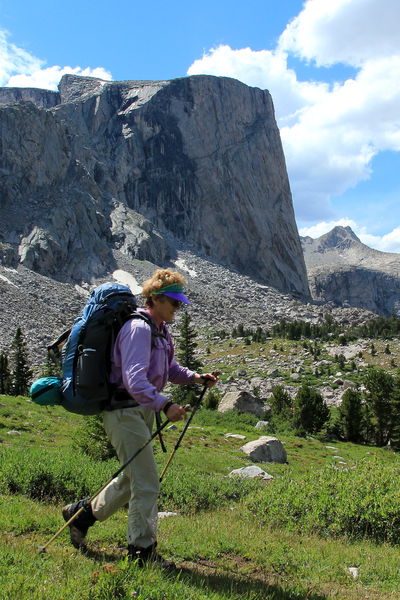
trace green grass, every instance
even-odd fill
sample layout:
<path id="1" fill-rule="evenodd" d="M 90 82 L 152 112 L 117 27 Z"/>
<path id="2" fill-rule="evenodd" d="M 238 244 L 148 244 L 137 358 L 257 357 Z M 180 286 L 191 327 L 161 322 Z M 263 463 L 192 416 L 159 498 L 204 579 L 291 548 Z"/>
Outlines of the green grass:
<path id="1" fill-rule="evenodd" d="M 251 418 L 230 414 L 223 416 L 204 410 L 197 414 L 165 477 L 160 498 L 160 509 L 177 511 L 177 516 L 161 520 L 159 526 L 159 547 L 163 554 L 177 562 L 178 570 L 167 576 L 156 566 L 141 570 L 125 560 L 126 512 L 121 510 L 106 522 L 94 525 L 89 534 L 89 552 L 83 555 L 72 548 L 65 531 L 50 545 L 46 554 L 38 554 L 37 547 L 47 542 L 63 523 L 60 512 L 64 502 L 92 492 L 113 473 L 117 464 L 115 460 L 100 462 L 72 450 L 73 436 L 82 419 L 57 408 L 48 411 L 20 398 L 0 397 L 2 422 L 0 450 L 0 572 L 2 600 L 103 600 L 136 598 L 142 600 L 223 600 L 367 599 L 394 600 L 400 596 L 399 567 L 400 549 L 397 545 L 398 517 L 400 502 L 397 490 L 399 457 L 386 450 L 343 443 L 321 443 L 317 439 L 279 436 L 288 451 L 288 465 L 260 464 L 276 478 L 270 483 L 240 481 L 227 477 L 231 470 L 250 463 L 240 449 L 244 441 L 224 438 L 225 433 L 242 433 L 248 441 L 259 437 Z M 179 432 L 170 430 L 165 435 L 168 452 L 172 450 Z M 161 469 L 167 459 L 156 443 L 156 459 Z M 359 578 L 353 579 L 348 567 L 359 567 Z M 350 513 L 359 529 L 352 529 L 346 519 Z M 374 525 L 363 528 L 360 515 Z M 6 434 L 12 429 L 21 431 L 21 436 Z"/>
<path id="2" fill-rule="evenodd" d="M 70 446 L 73 433 L 78 426 L 83 422 L 83 417 L 69 413 L 60 407 L 40 407 L 31 402 L 27 397 L 9 397 L 0 395 L 0 442 L 7 446 L 28 448 L 37 445 L 44 447 L 53 447 L 56 441 L 58 447 Z M 8 431 L 18 431 L 21 435 L 9 434 Z"/>

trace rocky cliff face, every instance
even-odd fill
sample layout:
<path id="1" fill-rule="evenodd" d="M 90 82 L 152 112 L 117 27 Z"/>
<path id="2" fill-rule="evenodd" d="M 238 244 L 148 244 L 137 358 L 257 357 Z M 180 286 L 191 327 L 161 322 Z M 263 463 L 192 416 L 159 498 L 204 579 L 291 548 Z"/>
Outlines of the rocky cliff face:
<path id="1" fill-rule="evenodd" d="M 335 227 L 332 231 L 316 239 L 308 237 L 301 239 L 308 272 L 311 293 L 314 299 L 325 302 L 332 302 L 337 306 L 351 306 L 363 308 L 386 315 L 396 314 L 400 316 L 400 255 L 393 253 L 385 253 L 370 248 L 362 243 L 349 227 Z"/>
<path id="2" fill-rule="evenodd" d="M 268 92 L 246 86 L 232 79 L 200 76 L 162 82 L 105 82 L 97 79 L 66 76 L 60 81 L 60 93 L 12 88 L 0 90 L 0 256 L 4 266 L 14 268 L 19 264 L 40 274 L 65 281 L 95 281 L 118 268 L 118 255 L 164 265 L 176 256 L 176 242 L 183 241 L 200 253 L 282 291 L 307 297 L 309 293 L 305 267 L 295 222 L 285 164 L 271 99 Z"/>
<path id="3" fill-rule="evenodd" d="M 41 108 L 52 108 L 60 103 L 60 93 L 36 88 L 0 88 L 0 103 L 6 103 L 20 101 L 29 101 Z"/>

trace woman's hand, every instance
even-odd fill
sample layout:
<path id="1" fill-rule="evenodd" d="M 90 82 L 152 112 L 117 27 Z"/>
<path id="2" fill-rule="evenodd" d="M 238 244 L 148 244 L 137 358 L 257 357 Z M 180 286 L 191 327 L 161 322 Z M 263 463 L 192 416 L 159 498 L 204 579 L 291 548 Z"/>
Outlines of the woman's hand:
<path id="1" fill-rule="evenodd" d="M 166 416 L 169 421 L 174 422 L 181 420 L 185 418 L 185 408 L 177 404 L 173 403 L 167 410 L 166 412 Z"/>
<path id="2" fill-rule="evenodd" d="M 201 383 L 199 384 L 205 385 L 209 388 L 215 385 L 218 381 L 219 380 L 216 374 L 212 373 L 198 374 L 196 373 L 194 376 L 194 382 L 197 383 Z"/>

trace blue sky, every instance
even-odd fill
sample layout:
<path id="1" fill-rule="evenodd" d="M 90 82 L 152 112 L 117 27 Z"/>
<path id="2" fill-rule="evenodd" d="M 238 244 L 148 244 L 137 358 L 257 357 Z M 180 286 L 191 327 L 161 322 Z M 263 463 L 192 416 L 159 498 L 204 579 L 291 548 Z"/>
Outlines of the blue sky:
<path id="1" fill-rule="evenodd" d="M 190 3 L 178 0 L 143 2 L 121 0 L 117 3 L 101 0 L 95 2 L 47 0 L 25 1 L 0 0 L 0 85 L 44 87 L 54 90 L 63 73 L 72 72 L 116 80 L 133 79 L 166 79 L 200 73 L 231 76 L 271 92 L 284 148 L 298 225 L 301 233 L 317 237 L 337 224 L 350 225 L 364 242 L 381 250 L 400 252 L 400 47 L 398 41 L 400 0 L 250 0 L 246 3 L 225 0 Z"/>

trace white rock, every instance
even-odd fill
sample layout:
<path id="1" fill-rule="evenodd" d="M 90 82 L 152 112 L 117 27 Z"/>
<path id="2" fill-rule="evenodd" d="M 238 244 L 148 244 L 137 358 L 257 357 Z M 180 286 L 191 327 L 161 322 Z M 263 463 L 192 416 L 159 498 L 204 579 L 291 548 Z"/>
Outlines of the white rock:
<path id="1" fill-rule="evenodd" d="M 269 423 L 268 421 L 258 421 L 255 426 L 256 429 L 264 429 L 268 427 Z"/>
<path id="2" fill-rule="evenodd" d="M 265 480 L 269 480 L 273 479 L 273 476 L 267 473 L 259 467 L 253 465 L 233 470 L 229 473 L 229 477 L 254 478 L 260 478 Z"/>
<path id="3" fill-rule="evenodd" d="M 169 517 L 178 516 L 178 513 L 174 512 L 158 512 L 158 519 L 161 519 Z"/>
<path id="4" fill-rule="evenodd" d="M 228 433 L 223 435 L 225 436 L 224 437 L 228 439 L 229 438 L 237 439 L 241 440 L 245 440 L 246 438 L 246 436 L 238 434 L 234 434 Z"/>
<path id="5" fill-rule="evenodd" d="M 241 447 L 241 450 L 254 462 L 268 462 L 287 463 L 287 458 L 286 451 L 281 441 L 274 437 L 267 436 L 263 436 L 256 440 L 248 443 Z"/>
<path id="6" fill-rule="evenodd" d="M 348 570 L 349 572 L 355 579 L 358 578 L 359 574 L 359 568 L 357 567 L 348 567 Z"/>

